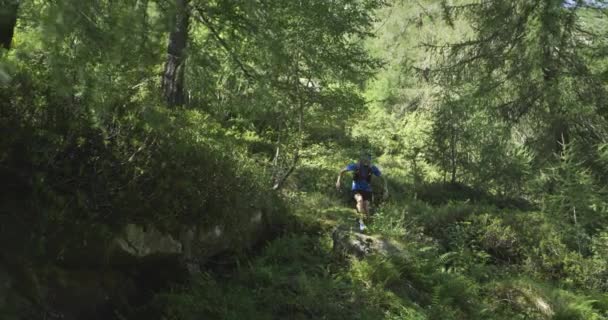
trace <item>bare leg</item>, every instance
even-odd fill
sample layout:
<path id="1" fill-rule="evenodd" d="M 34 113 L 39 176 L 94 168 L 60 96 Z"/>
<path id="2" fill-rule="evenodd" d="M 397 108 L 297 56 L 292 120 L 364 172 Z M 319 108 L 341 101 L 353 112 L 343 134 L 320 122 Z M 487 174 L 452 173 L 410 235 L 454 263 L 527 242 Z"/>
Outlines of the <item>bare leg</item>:
<path id="1" fill-rule="evenodd" d="M 366 227 L 364 223 L 363 222 L 364 219 L 367 215 L 367 201 L 364 200 L 362 195 L 360 194 L 355 194 L 356 206 L 358 214 L 358 219 L 359 227 L 360 231 L 364 231 Z"/>
<path id="2" fill-rule="evenodd" d="M 368 200 L 364 200 L 366 201 L 363 201 L 364 210 L 363 213 L 366 218 L 369 216 L 370 205 L 370 201 Z"/>
<path id="3" fill-rule="evenodd" d="M 356 205 L 357 211 L 360 215 L 366 216 L 367 214 L 367 210 L 366 201 L 363 200 L 363 196 L 360 194 L 355 194 Z"/>

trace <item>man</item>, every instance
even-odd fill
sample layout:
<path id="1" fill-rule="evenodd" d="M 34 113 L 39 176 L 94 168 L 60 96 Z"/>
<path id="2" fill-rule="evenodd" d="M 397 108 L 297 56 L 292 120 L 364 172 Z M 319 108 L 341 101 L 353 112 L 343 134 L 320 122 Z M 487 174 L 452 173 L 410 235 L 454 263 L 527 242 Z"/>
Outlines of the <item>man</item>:
<path id="1" fill-rule="evenodd" d="M 352 186 L 352 190 L 356 204 L 357 211 L 360 215 L 359 220 L 359 227 L 361 231 L 367 229 L 362 219 L 367 217 L 370 209 L 370 204 L 372 200 L 372 186 L 371 181 L 372 175 L 374 175 L 381 178 L 384 184 L 384 198 L 388 197 L 388 192 L 386 180 L 381 176 L 381 172 L 376 166 L 371 164 L 371 154 L 363 153 L 357 163 L 350 163 L 339 173 L 336 184 L 336 187 L 339 191 L 341 187 L 341 179 L 344 174 L 349 171 L 354 172 Z"/>

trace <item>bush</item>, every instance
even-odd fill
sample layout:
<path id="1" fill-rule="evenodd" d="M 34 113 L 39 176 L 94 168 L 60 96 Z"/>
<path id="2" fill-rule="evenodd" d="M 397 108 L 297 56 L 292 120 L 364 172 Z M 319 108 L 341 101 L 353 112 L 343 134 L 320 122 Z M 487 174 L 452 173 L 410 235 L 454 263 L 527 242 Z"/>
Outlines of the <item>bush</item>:
<path id="1" fill-rule="evenodd" d="M 32 71 L 24 67 L 8 88 L 0 91 L 0 96 L 9 98 L 0 100 L 0 124 L 4 130 L 0 145 L 0 219 L 3 243 L 15 244 L 9 251 L 17 255 L 26 254 L 55 256 L 71 243 L 81 243 L 90 237 L 90 233 L 103 237 L 111 237 L 114 230 L 128 222 L 149 223 L 174 232 L 179 224 L 202 223 L 222 224 L 238 237 L 247 226 L 253 213 L 261 211 L 270 220 L 283 214 L 284 206 L 278 196 L 270 190 L 270 177 L 265 167 L 248 158 L 245 143 L 213 121 L 210 116 L 200 111 L 172 110 L 157 106 L 153 97 L 118 106 L 110 113 L 83 101 L 65 102 L 60 94 L 52 91 L 48 84 L 38 80 Z"/>

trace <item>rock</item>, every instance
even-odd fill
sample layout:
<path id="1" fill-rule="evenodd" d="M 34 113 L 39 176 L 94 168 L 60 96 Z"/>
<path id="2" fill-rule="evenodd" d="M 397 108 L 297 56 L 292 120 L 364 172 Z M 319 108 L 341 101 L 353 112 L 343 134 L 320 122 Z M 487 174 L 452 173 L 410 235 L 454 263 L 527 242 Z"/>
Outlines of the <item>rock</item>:
<path id="1" fill-rule="evenodd" d="M 268 226 L 264 224 L 264 217 L 263 212 L 259 211 L 253 211 L 249 219 L 244 221 L 248 224 L 245 229 L 235 230 L 222 225 L 213 225 L 209 226 L 199 225 L 184 227 L 180 232 L 179 240 L 183 246 L 182 260 L 186 262 L 187 268 L 191 274 L 200 273 L 200 265 L 204 264 L 208 259 L 221 253 L 233 250 L 233 251 L 254 246 L 257 242 L 263 239 L 268 232 Z"/>
<path id="2" fill-rule="evenodd" d="M 113 318 L 114 312 L 113 304 L 117 304 L 120 300 L 123 305 L 136 294 L 135 282 L 126 275 L 118 271 L 110 270 L 77 270 L 48 267 L 38 271 L 39 281 L 43 284 L 42 293 L 43 291 L 42 301 L 46 311 L 50 313 L 47 317 L 67 320 L 76 319 L 82 319 L 99 320 Z"/>
<path id="3" fill-rule="evenodd" d="M 13 281 L 9 273 L 0 266 L 0 310 L 6 303 L 6 301 L 9 293 L 13 285 Z"/>
<path id="4" fill-rule="evenodd" d="M 179 255 L 183 252 L 181 243 L 173 238 L 170 234 L 163 233 L 151 225 L 145 227 L 133 224 L 129 224 L 124 227 L 123 232 L 114 239 L 114 243 L 117 249 L 123 252 L 122 253 L 135 258 L 144 258 L 154 256 L 172 256 Z"/>
<path id="5" fill-rule="evenodd" d="M 200 268 L 209 258 L 228 251 L 235 251 L 255 245 L 268 232 L 263 213 L 259 210 L 254 210 L 248 219 L 244 220 L 245 225 L 237 227 L 227 227 L 221 224 L 207 225 L 203 224 L 183 225 L 173 233 L 163 232 L 151 225 L 128 224 L 113 238 L 109 256 L 107 260 L 109 265 L 122 265 L 135 264 L 153 260 L 162 260 L 179 261 L 191 275 L 200 273 Z"/>
<path id="6" fill-rule="evenodd" d="M 190 274 L 196 274 L 201 272 L 200 266 L 210 257 L 229 249 L 230 245 L 226 237 L 226 233 L 223 226 L 217 225 L 206 228 L 200 225 L 198 226 L 184 227 L 180 233 L 180 241 L 183 246 L 183 253 L 181 258 L 185 262 L 187 269 Z"/>
<path id="7" fill-rule="evenodd" d="M 526 282 L 508 282 L 504 283 L 499 283 L 494 286 L 492 294 L 496 297 L 496 301 L 508 304 L 510 309 L 530 313 L 534 313 L 534 318 L 543 319 L 552 319 L 555 314 L 554 308 L 548 298 L 543 294 L 542 290 Z"/>
<path id="8" fill-rule="evenodd" d="M 353 255 L 360 259 L 370 255 L 376 255 L 376 254 L 388 256 L 402 255 L 406 253 L 404 249 L 398 242 L 376 235 L 367 235 L 353 231 L 347 227 L 341 226 L 336 228 L 332 234 L 333 244 L 333 250 L 336 255 Z"/>
<path id="9" fill-rule="evenodd" d="M 39 318 L 71 320 L 82 319 L 100 320 L 116 317 L 115 310 L 128 312 L 134 306 L 146 305 L 153 297 L 152 293 L 167 290 L 172 283 L 188 281 L 191 275 L 201 273 L 210 258 L 252 247 L 271 233 L 268 218 L 261 210 L 253 210 L 243 215 L 242 219 L 231 224 L 215 223 L 183 223 L 170 230 L 166 231 L 151 224 L 141 223 L 126 224 L 119 229 L 90 226 L 86 229 L 78 230 L 83 233 L 76 238 L 72 235 L 54 238 L 49 246 L 51 254 L 47 264 L 30 264 L 27 259 L 18 255 L 19 251 L 0 252 L 0 314 L 6 309 L 14 319 L 35 319 Z M 11 261 L 10 265 L 1 265 L 5 261 Z"/>

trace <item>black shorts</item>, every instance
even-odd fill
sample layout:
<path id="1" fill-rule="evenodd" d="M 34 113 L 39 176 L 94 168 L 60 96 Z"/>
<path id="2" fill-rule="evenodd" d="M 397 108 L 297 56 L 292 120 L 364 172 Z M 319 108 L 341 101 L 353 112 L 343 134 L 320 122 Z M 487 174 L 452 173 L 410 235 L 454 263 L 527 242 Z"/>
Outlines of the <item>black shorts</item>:
<path id="1" fill-rule="evenodd" d="M 372 201 L 372 196 L 373 196 L 371 191 L 359 190 L 353 190 L 353 199 L 356 194 L 360 194 L 363 198 L 364 201 Z"/>

